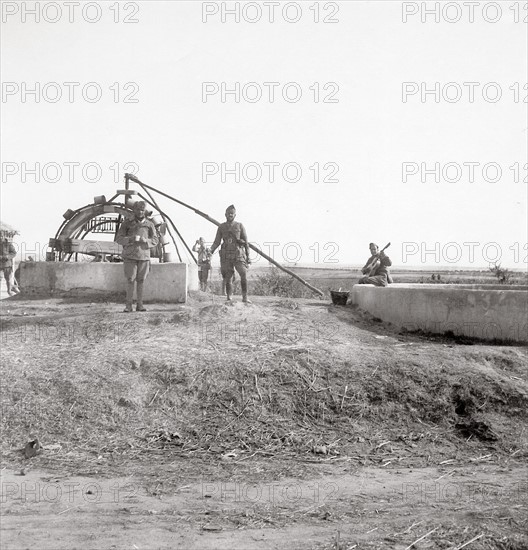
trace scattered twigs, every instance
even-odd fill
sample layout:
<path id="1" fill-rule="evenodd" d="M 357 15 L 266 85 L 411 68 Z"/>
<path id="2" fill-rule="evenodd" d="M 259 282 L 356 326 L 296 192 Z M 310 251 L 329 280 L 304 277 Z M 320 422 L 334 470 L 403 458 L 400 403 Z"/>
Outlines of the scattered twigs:
<path id="1" fill-rule="evenodd" d="M 156 398 L 159 392 L 159 388 L 155 393 L 153 397 L 149 403 L 149 406 L 152 405 L 152 404 Z"/>
<path id="2" fill-rule="evenodd" d="M 348 385 L 345 385 L 345 389 L 342 398 L 340 409 L 343 410 L 344 401 L 345 399 L 348 388 Z"/>
<path id="3" fill-rule="evenodd" d="M 460 550 L 465 547 L 479 539 L 485 535 L 483 533 L 475 537 L 463 544 L 459 546 L 458 546 L 453 550 Z"/>
<path id="4" fill-rule="evenodd" d="M 239 460 L 233 462 L 235 463 L 238 463 L 253 457 L 259 454 L 270 457 L 275 456 L 275 453 L 272 453 L 258 450 L 256 451 L 250 455 L 243 457 Z"/>
<path id="5" fill-rule="evenodd" d="M 473 462 L 479 461 L 481 460 L 485 460 L 493 456 L 491 455 L 493 454 L 487 454 L 489 455 L 484 455 L 474 458 L 470 458 L 469 460 Z"/>
<path id="6" fill-rule="evenodd" d="M 315 383 L 316 377 L 315 375 L 314 378 L 311 382 L 303 373 L 301 373 L 294 365 L 294 368 L 295 372 L 299 375 L 306 384 L 308 387 L 307 389 L 312 391 L 316 393 L 323 391 L 329 390 L 329 387 L 325 388 L 316 388 L 312 385 Z"/>
<path id="7" fill-rule="evenodd" d="M 434 480 L 435 482 L 447 476 L 451 476 L 456 470 L 452 470 L 440 476 Z"/>
<path id="8" fill-rule="evenodd" d="M 396 533 L 395 532 L 393 536 L 397 536 L 408 533 L 415 527 L 423 523 L 423 519 L 422 521 L 413 523 L 411 526 L 409 526 L 406 530 L 401 532 Z"/>
<path id="9" fill-rule="evenodd" d="M 82 504 L 80 505 L 74 506 L 66 509 L 58 513 L 58 515 L 61 515 L 71 510 L 76 509 L 82 506 L 84 506 L 84 504 Z"/>
<path id="10" fill-rule="evenodd" d="M 258 376 L 256 372 L 254 375 L 254 378 L 256 390 L 258 394 L 260 401 L 264 401 L 263 400 L 258 384 Z"/>
<path id="11" fill-rule="evenodd" d="M 405 550 L 409 550 L 419 542 L 421 541 L 437 530 L 439 528 L 435 528 L 433 529 L 424 535 L 413 542 L 407 547 L 406 546 Z"/>

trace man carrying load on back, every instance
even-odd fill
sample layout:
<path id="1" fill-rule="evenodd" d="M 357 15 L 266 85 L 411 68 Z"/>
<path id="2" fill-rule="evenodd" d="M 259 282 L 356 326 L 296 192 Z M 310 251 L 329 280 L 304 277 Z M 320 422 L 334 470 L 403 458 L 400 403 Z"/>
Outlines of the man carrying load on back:
<path id="1" fill-rule="evenodd" d="M 241 280 L 242 300 L 246 303 L 252 303 L 248 300 L 247 293 L 247 270 L 250 263 L 248 242 L 246 230 L 242 224 L 234 221 L 236 214 L 236 208 L 232 205 L 227 208 L 225 213 L 226 221 L 219 226 L 217 232 L 215 239 L 211 247 L 211 255 L 220 245 L 221 241 L 223 241 L 220 251 L 221 272 L 226 289 L 227 301 L 231 302 L 232 288 L 232 279 L 236 268 Z"/>
<path id="2" fill-rule="evenodd" d="M 200 286 L 200 290 L 205 292 L 207 288 L 209 272 L 211 268 L 211 253 L 209 248 L 205 246 L 205 240 L 201 236 L 196 242 L 191 251 L 198 253 L 198 273 Z"/>

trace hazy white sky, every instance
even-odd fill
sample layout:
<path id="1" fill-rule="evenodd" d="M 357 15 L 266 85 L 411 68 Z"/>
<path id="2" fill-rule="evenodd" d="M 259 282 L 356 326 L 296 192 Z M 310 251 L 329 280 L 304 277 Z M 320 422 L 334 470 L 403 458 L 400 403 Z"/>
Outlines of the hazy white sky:
<path id="1" fill-rule="evenodd" d="M 225 206 L 234 203 L 251 240 L 267 250 L 266 242 L 276 242 L 275 259 L 310 263 L 337 260 L 337 264 L 362 263 L 368 258 L 368 242 L 391 243 L 390 255 L 396 265 L 440 265 L 486 267 L 493 258 L 510 267 L 527 268 L 527 27 L 522 2 L 499 2 L 500 13 L 483 2 L 474 6 L 473 15 L 463 3 L 441 3 L 439 15 L 422 13 L 422 2 L 293 2 L 276 4 L 274 22 L 270 22 L 270 4 L 240 2 L 240 22 L 222 11 L 235 8 L 235 2 L 153 2 L 3 2 L 1 47 L 2 109 L 1 136 L 2 186 L 1 219 L 21 230 L 17 243 L 27 251 L 44 246 L 61 224 L 63 212 L 91 203 L 96 195 L 112 196 L 121 185 L 126 163 L 136 163 L 139 178 L 223 221 Z M 216 228 L 189 211 L 160 198 L 160 203 L 191 245 L 199 235 L 212 242 Z M 240 99 L 221 95 L 222 87 L 232 89 L 240 82 Z M 231 170 L 240 162 L 240 182 L 229 172 L 222 182 L 221 167 Z M 439 180 L 421 169 L 440 163 Z M 439 93 L 420 94 L 437 82 Z M 275 182 L 269 178 L 270 163 L 275 163 Z M 38 162 L 39 183 L 32 172 Z M 36 5 L 40 21 L 30 12 Z M 204 82 L 211 93 L 204 97 Z"/>

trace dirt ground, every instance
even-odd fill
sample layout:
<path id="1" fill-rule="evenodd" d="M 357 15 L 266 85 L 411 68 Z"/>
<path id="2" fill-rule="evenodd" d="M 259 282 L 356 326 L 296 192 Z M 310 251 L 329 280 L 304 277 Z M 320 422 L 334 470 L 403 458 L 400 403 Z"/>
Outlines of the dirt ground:
<path id="1" fill-rule="evenodd" d="M 186 305 L 149 304 L 147 313 L 122 314 L 122 304 L 61 298 L 27 300 L 22 296 L 1 301 L 2 381 L 1 544 L 4 549 L 128 548 L 339 549 L 528 549 L 527 414 L 527 348 L 400 333 L 353 308 L 332 306 L 327 300 L 255 297 L 252 304 L 225 305 L 221 297 L 196 292 Z M 24 456 L 23 446 L 37 435 L 44 449 L 31 459 Z"/>

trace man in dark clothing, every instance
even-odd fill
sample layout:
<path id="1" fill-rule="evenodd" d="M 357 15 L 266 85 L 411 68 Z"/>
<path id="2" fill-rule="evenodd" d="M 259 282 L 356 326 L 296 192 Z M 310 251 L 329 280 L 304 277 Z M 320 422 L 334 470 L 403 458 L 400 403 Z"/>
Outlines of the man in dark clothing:
<path id="1" fill-rule="evenodd" d="M 379 247 L 374 243 L 370 243 L 369 246 L 371 256 L 366 263 L 362 270 L 364 276 L 359 279 L 359 284 L 371 284 L 384 287 L 391 283 L 392 279 L 388 269 L 392 264 L 391 260 L 383 251 L 379 252 Z M 374 268 L 372 271 L 367 267 L 374 261 Z"/>
<path id="2" fill-rule="evenodd" d="M 145 213 L 146 206 L 144 201 L 137 201 L 133 207 L 134 217 L 126 220 L 121 224 L 116 237 L 116 241 L 123 246 L 124 271 L 127 282 L 125 312 L 132 312 L 132 306 L 134 287 L 137 282 L 137 298 L 136 311 L 146 311 L 143 305 L 143 284 L 148 275 L 150 267 L 150 249 L 157 246 L 159 239 L 153 222 L 147 219 Z"/>
<path id="3" fill-rule="evenodd" d="M 234 293 L 235 286 L 236 282 L 236 273 L 233 273 L 233 276 L 231 282 L 232 293 Z M 222 279 L 222 296 L 226 296 L 226 283 L 224 279 Z"/>
<path id="4" fill-rule="evenodd" d="M 216 236 L 211 248 L 211 255 L 220 246 L 220 242 L 223 241 L 220 253 L 221 271 L 226 290 L 227 301 L 231 301 L 232 289 L 232 280 L 235 269 L 240 274 L 243 302 L 247 303 L 251 303 L 247 297 L 247 269 L 250 263 L 248 241 L 246 230 L 242 224 L 234 221 L 236 214 L 236 208 L 232 205 L 226 209 L 225 215 L 226 217 L 226 222 L 221 224 L 218 228 Z"/>
<path id="5" fill-rule="evenodd" d="M 6 238 L 0 241 L 0 269 L 3 273 L 4 277 L 6 281 L 7 291 L 10 296 L 19 292 L 15 285 L 13 285 L 13 259 L 16 255 L 16 250 L 13 244 Z"/>

